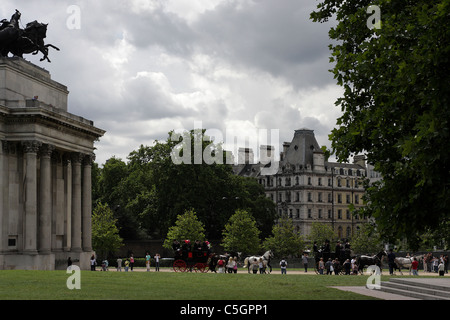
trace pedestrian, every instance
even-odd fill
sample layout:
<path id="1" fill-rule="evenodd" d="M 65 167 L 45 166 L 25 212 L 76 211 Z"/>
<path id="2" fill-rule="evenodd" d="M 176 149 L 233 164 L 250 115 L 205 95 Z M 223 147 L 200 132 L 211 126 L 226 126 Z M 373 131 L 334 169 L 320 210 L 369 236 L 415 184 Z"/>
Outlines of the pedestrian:
<path id="1" fill-rule="evenodd" d="M 264 273 L 264 264 L 262 258 L 259 258 L 258 267 L 259 265 L 259 273 L 262 274 Z"/>
<path id="2" fill-rule="evenodd" d="M 234 262 L 233 271 L 236 275 L 238 267 L 237 261 L 237 257 L 235 257 L 233 258 Z"/>
<path id="3" fill-rule="evenodd" d="M 393 254 L 393 249 L 391 249 L 389 250 L 388 259 L 389 271 L 390 275 L 392 275 L 394 274 L 395 262 L 395 257 L 396 257 L 394 253 Z"/>
<path id="4" fill-rule="evenodd" d="M 304 253 L 302 256 L 302 261 L 305 271 L 305 273 L 307 273 L 308 263 L 308 258 L 306 254 Z"/>
<path id="5" fill-rule="evenodd" d="M 68 257 L 67 263 L 68 267 L 72 266 L 72 262 L 71 257 Z"/>
<path id="6" fill-rule="evenodd" d="M 325 264 L 326 272 L 327 275 L 331 275 L 333 271 L 333 264 L 331 258 L 328 258 L 328 260 Z"/>
<path id="7" fill-rule="evenodd" d="M 127 258 L 125 261 L 125 272 L 128 272 L 129 268 L 130 262 Z"/>
<path id="8" fill-rule="evenodd" d="M 120 257 L 116 260 L 117 262 L 117 271 L 120 272 L 122 271 L 122 260 Z"/>
<path id="9" fill-rule="evenodd" d="M 147 252 L 145 257 L 146 263 L 147 272 L 151 271 L 150 270 L 150 261 L 151 257 L 149 253 Z"/>
<path id="10" fill-rule="evenodd" d="M 285 259 L 282 259 L 280 262 L 281 274 L 286 274 L 287 262 Z"/>
<path id="11" fill-rule="evenodd" d="M 160 254 L 158 253 L 156 253 L 154 257 L 155 261 L 155 271 L 159 272 L 160 270 L 159 271 L 159 266 Z"/>
<path id="12" fill-rule="evenodd" d="M 133 254 L 130 255 L 130 260 L 129 262 L 130 266 L 130 270 L 133 271 L 135 261 L 134 258 Z"/>
<path id="13" fill-rule="evenodd" d="M 438 266 L 439 277 L 440 276 L 444 276 L 445 272 L 445 267 L 444 262 L 440 262 Z"/>
<path id="14" fill-rule="evenodd" d="M 226 273 L 232 273 L 233 271 L 233 260 L 231 256 L 230 258 L 229 256 L 228 261 L 226 265 Z"/>
<path id="15" fill-rule="evenodd" d="M 417 257 L 414 257 L 412 262 L 411 264 L 411 268 L 413 275 L 414 276 L 418 276 L 418 269 L 419 263 L 416 258 Z"/>
<path id="16" fill-rule="evenodd" d="M 320 258 L 318 265 L 319 274 L 323 275 L 324 267 L 324 265 L 323 258 Z"/>
<path id="17" fill-rule="evenodd" d="M 345 271 L 345 275 L 350 275 L 351 271 L 351 267 L 352 265 L 349 259 L 345 259 L 347 260 L 345 261 L 343 266 Z"/>
<path id="18" fill-rule="evenodd" d="M 92 255 L 90 261 L 91 271 L 95 271 L 95 267 L 96 263 L 95 255 Z"/>
<path id="19" fill-rule="evenodd" d="M 217 264 L 218 266 L 218 272 L 220 273 L 224 273 L 224 272 L 223 268 L 225 263 L 223 259 L 220 258 Z"/>
<path id="20" fill-rule="evenodd" d="M 337 258 L 334 261 L 333 266 L 333 270 L 334 268 L 335 275 L 339 275 L 340 267 L 341 269 L 340 262 Z"/>
<path id="21" fill-rule="evenodd" d="M 439 259 L 437 258 L 433 258 L 433 271 L 437 273 L 438 273 Z"/>
<path id="22" fill-rule="evenodd" d="M 448 273 L 448 267 L 449 261 L 448 254 L 445 254 L 444 257 L 444 269 L 445 273 Z"/>

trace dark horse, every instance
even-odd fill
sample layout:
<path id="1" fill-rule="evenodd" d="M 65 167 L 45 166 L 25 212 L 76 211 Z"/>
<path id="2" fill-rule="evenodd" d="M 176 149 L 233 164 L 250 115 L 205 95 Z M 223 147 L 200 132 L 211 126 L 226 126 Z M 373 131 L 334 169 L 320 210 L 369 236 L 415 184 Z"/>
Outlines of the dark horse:
<path id="1" fill-rule="evenodd" d="M 55 46 L 51 44 L 45 45 L 44 40 L 46 37 L 47 28 L 48 24 L 40 23 L 36 21 L 32 22 L 27 24 L 25 28 L 21 37 L 19 37 L 15 43 L 14 42 L 10 48 L 10 52 L 16 56 L 23 57 L 23 54 L 31 54 L 35 55 L 39 52 L 42 52 L 44 56 L 39 61 L 47 60 L 49 62 L 51 62 L 49 58 L 48 59 L 49 49 L 47 48 L 51 47 L 59 51 L 60 49 Z"/>
<path id="2" fill-rule="evenodd" d="M 382 257 L 387 255 L 388 254 L 384 251 L 380 251 L 379 253 L 373 256 L 361 255 L 356 257 L 356 262 L 355 262 L 358 267 L 358 272 L 362 274 L 363 273 L 363 269 L 368 266 L 375 265 L 382 269 L 381 267 Z"/>
<path id="3" fill-rule="evenodd" d="M 47 28 L 48 24 L 40 23 L 36 21 L 27 24 L 24 30 L 20 29 L 19 22 L 21 16 L 20 12 L 16 10 L 16 12 L 12 17 L 10 21 L 4 20 L 1 21 L 2 25 L 0 27 L 0 54 L 5 57 L 7 57 L 9 52 L 18 57 L 23 57 L 23 54 L 31 54 L 35 55 L 39 52 L 43 52 L 44 56 L 41 61 L 46 60 L 51 63 L 48 57 L 49 47 L 51 47 L 59 51 L 60 49 L 50 44 L 45 45 L 44 40 L 46 37 Z"/>

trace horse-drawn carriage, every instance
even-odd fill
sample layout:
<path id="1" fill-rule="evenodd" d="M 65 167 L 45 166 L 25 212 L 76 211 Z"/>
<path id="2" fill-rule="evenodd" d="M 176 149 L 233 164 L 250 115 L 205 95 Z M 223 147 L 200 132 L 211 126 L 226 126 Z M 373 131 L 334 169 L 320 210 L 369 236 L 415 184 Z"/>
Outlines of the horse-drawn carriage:
<path id="1" fill-rule="evenodd" d="M 173 247 L 175 254 L 173 266 L 173 270 L 176 272 L 200 272 L 204 273 L 208 272 L 209 268 L 209 264 L 213 256 L 210 252 L 208 242 L 201 242 L 196 240 L 192 247 L 189 240 L 185 240 L 181 246 L 179 244 L 177 241 L 174 241 Z"/>

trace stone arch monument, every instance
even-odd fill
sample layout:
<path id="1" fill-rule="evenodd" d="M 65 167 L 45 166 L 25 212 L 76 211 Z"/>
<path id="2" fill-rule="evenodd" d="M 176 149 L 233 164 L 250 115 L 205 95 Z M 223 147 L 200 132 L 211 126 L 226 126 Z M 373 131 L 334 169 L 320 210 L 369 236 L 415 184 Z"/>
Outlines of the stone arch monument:
<path id="1" fill-rule="evenodd" d="M 39 270 L 66 269 L 68 256 L 83 269 L 89 269 L 89 259 L 92 254 L 91 237 L 91 215 L 92 211 L 91 184 L 91 165 L 94 158 L 94 143 L 106 132 L 95 127 L 93 122 L 68 112 L 68 91 L 66 86 L 52 80 L 49 72 L 21 58 L 0 57 L 0 251 L 0 270 L 16 269 Z"/>

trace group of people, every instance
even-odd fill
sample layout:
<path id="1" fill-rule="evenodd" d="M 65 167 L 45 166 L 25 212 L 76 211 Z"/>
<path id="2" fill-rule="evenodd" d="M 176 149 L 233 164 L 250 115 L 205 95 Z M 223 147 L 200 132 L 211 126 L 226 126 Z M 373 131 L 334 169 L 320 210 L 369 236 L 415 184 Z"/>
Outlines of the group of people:
<path id="1" fill-rule="evenodd" d="M 438 257 L 434 257 L 432 253 L 428 253 L 424 256 L 423 260 L 424 272 L 432 272 L 439 273 L 440 276 L 444 276 L 445 273 L 448 273 L 448 267 L 449 261 L 448 254 L 441 254 L 439 258 Z"/>
<path id="2" fill-rule="evenodd" d="M 439 274 L 439 276 L 444 276 L 448 271 L 448 266 L 449 260 L 447 254 L 441 254 L 439 258 L 432 255 L 432 253 L 428 253 L 423 256 L 423 272 L 434 272 Z M 390 275 L 394 275 L 394 271 L 397 267 L 395 260 L 396 256 L 392 249 L 389 250 L 388 259 L 389 269 Z M 418 276 L 419 261 L 416 257 L 412 257 L 411 268 L 413 275 Z M 405 258 L 411 258 L 408 252 Z"/>
<path id="3" fill-rule="evenodd" d="M 238 268 L 237 257 L 231 257 L 231 256 L 227 258 L 226 256 L 220 256 L 215 264 L 215 259 L 211 259 L 209 266 L 209 267 L 212 272 L 225 273 L 237 273 Z M 216 265 L 218 270 L 216 272 Z"/>
<path id="4" fill-rule="evenodd" d="M 324 258 L 320 258 L 318 265 L 318 270 L 319 274 L 333 275 L 331 274 L 339 275 L 342 269 L 345 275 L 358 275 L 358 266 L 355 258 L 345 260 L 342 265 L 338 258 L 333 259 L 329 258 L 325 263 L 323 259 Z"/>

